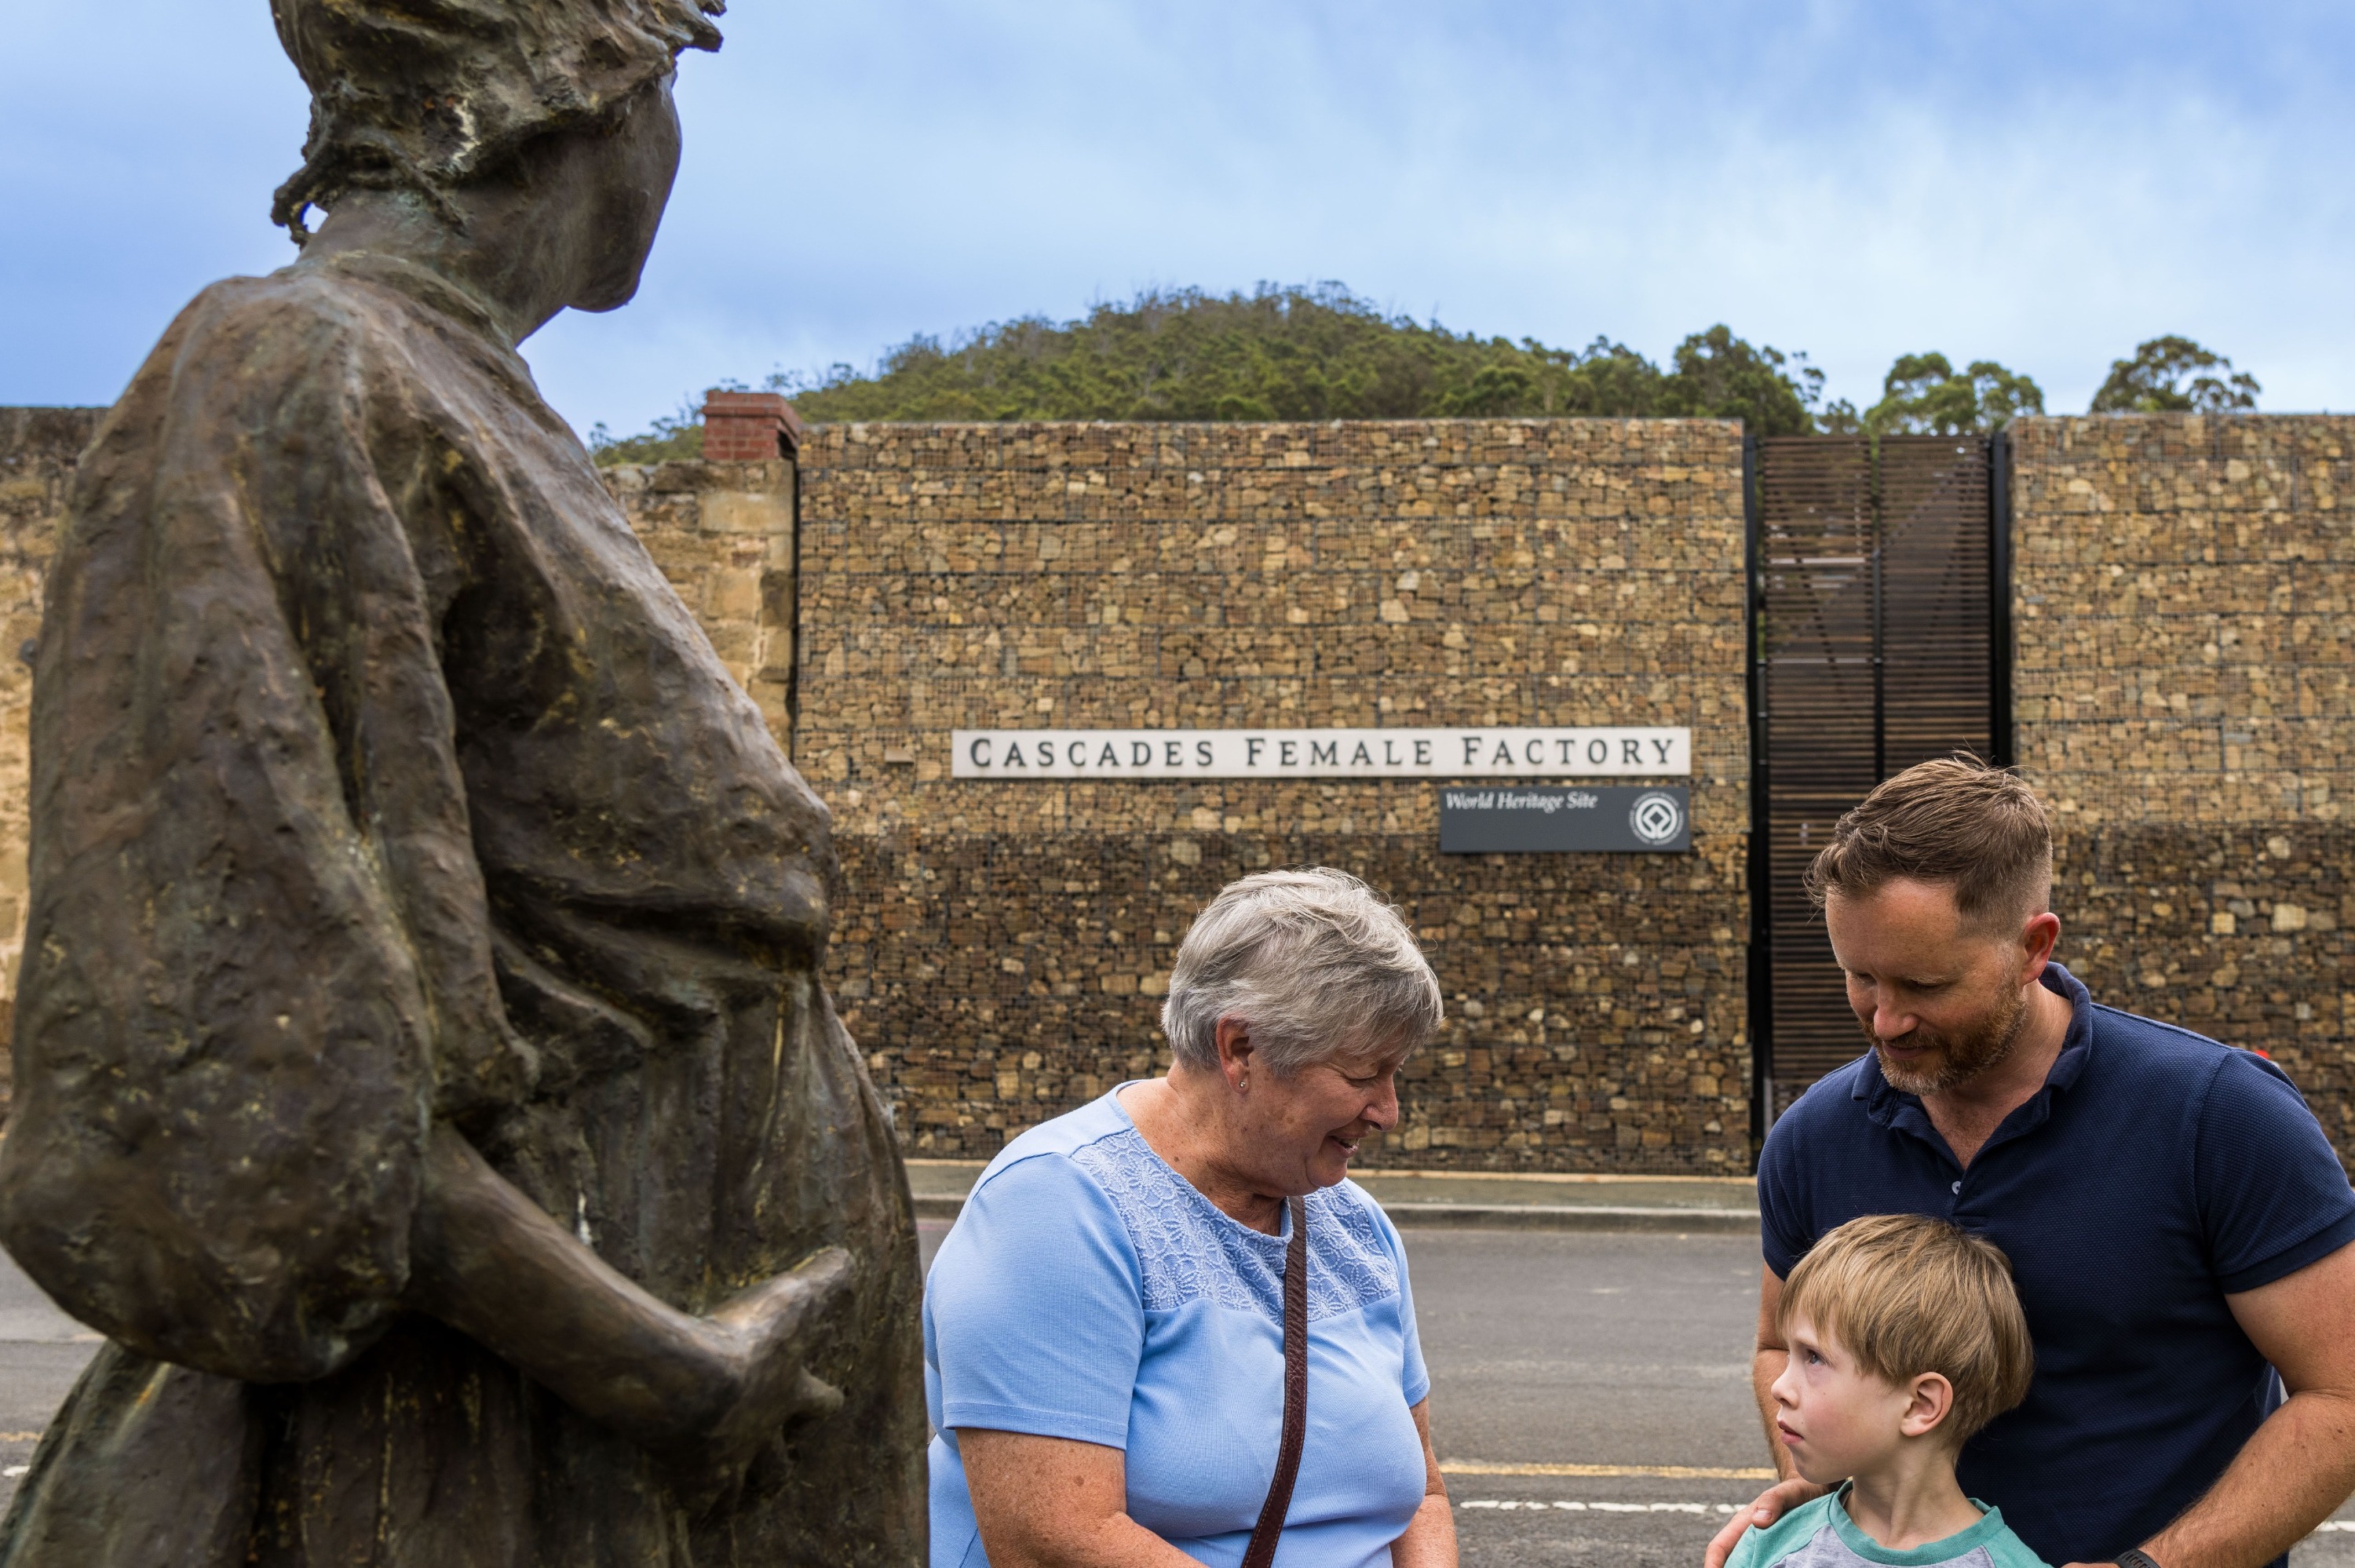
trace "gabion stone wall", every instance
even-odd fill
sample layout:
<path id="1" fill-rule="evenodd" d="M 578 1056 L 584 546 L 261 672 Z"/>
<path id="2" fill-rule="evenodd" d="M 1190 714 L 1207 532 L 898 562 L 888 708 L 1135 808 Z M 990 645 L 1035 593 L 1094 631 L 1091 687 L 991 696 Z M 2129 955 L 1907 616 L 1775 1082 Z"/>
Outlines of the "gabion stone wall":
<path id="1" fill-rule="evenodd" d="M 2056 809 L 2061 831 L 2054 906 L 2064 921 L 2062 955 L 2102 1000 L 2271 1054 L 2297 1082 L 2346 1156 L 2355 1156 L 2355 829 L 2345 814 L 2355 779 L 2355 418 L 2149 416 L 2029 419 L 2013 426 L 2017 734 L 2021 765 Z"/>
<path id="2" fill-rule="evenodd" d="M 1401 1165 L 1675 1171 L 1740 1170 L 1746 1157 L 1744 789 L 1739 431 L 1709 422 L 1463 422 L 1323 426 L 831 427 L 807 432 L 797 540 L 791 462 L 698 463 L 614 471 L 611 482 L 654 554 L 837 813 L 845 873 L 832 980 L 917 1153 L 971 1155 L 1164 1059 L 1154 1016 L 1175 942 L 1201 902 L 1231 877 L 1263 866 L 1327 861 L 1364 874 L 1409 910 L 1451 996 L 1446 1038 L 1413 1066 L 1406 1126 L 1374 1160 Z M 2344 1151 L 2355 1152 L 2354 825 L 2341 813 L 2355 785 L 2355 418 L 2157 416 L 2020 421 L 2014 429 L 2016 708 L 2020 760 L 2059 812 L 2064 956 L 2106 1000 L 2273 1054 L 2296 1078 Z M 1696 731 L 1694 856 L 1439 857 L 1429 783 L 964 784 L 946 779 L 947 732 L 954 726 L 1570 723 L 1686 724 Z M 0 408 L 0 651 L 37 637 L 41 582 L 72 465 L 103 410 Z M 27 665 L 0 659 L 0 1007 L 11 998 L 23 914 Z"/>
<path id="3" fill-rule="evenodd" d="M 1167 1059 L 1155 1016 L 1178 938 L 1217 888 L 1252 869 L 1316 862 L 1350 868 L 1401 904 L 1420 932 L 1451 1000 L 1445 1036 L 1411 1068 L 1404 1124 L 1373 1160 L 1409 1166 L 1732 1173 L 1747 1163 L 1746 832 L 1740 428 L 1717 422 L 1563 420 L 1221 426 L 815 426 L 802 447 L 797 764 L 834 808 L 845 873 L 830 983 L 918 1155 L 986 1157 L 1011 1136 Z M 954 727 L 1542 725 L 1679 725 L 1694 730 L 1694 854 L 1440 857 L 1433 782 L 963 783 L 947 778 Z"/>

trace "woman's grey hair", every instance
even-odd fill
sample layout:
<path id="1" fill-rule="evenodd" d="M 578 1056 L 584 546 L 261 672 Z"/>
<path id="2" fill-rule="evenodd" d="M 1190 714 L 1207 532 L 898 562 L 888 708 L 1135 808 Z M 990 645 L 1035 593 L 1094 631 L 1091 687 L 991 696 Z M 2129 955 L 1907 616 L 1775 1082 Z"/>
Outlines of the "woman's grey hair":
<path id="1" fill-rule="evenodd" d="M 1277 1076 L 1287 1076 L 1337 1050 L 1422 1044 L 1436 1031 L 1444 1011 L 1439 983 L 1400 913 L 1360 880 L 1338 870 L 1320 867 L 1259 874 L 1224 888 L 1196 921 L 1180 944 L 1161 1019 L 1178 1060 L 1196 1067 L 1217 1067 L 1217 1023 L 1229 1016 L 1248 1022 L 1255 1050 Z"/>

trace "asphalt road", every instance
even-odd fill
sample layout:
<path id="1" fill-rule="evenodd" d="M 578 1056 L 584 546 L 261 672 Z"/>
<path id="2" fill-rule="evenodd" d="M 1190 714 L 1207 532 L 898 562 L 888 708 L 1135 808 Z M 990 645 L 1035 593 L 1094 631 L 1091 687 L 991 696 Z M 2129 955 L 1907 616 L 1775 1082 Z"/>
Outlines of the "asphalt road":
<path id="1" fill-rule="evenodd" d="M 1433 1429 L 1450 1476 L 1466 1568 L 1571 1564 L 1604 1568 L 1691 1568 L 1717 1525 L 1760 1485 L 1753 1479 L 1672 1472 L 1755 1468 L 1765 1462 L 1745 1385 L 1757 1267 L 1754 1244 L 1738 1238 L 1415 1230 L 1406 1233 L 1422 1333 L 1433 1376 Z M 58 1310 L 0 1254 L 0 1471 L 16 1471 L 98 1342 Z M 2355 1530 L 2313 1536 L 2293 1552 L 2293 1568 L 2355 1568 Z M 1548 1467 L 1558 1473 L 1483 1474 L 1510 1466 Z M 924 1224 L 926 1261 L 945 1224 Z M 0 1474 L 0 1502 L 15 1491 L 16 1474 Z M 2355 1507 L 2339 1517 L 2355 1526 Z"/>
<path id="2" fill-rule="evenodd" d="M 1444 1465 L 1583 1467 L 1598 1470 L 1760 1469 L 1767 1463 L 1746 1388 L 1755 1315 L 1757 1246 L 1748 1238 L 1428 1231 L 1406 1232 L 1419 1325 L 1433 1379 L 1433 1435 Z M 1495 1476 L 1457 1472 L 1448 1477 L 1466 1564 L 1693 1564 L 1727 1512 L 1759 1490 L 1761 1479 L 1653 1475 Z"/>
<path id="3" fill-rule="evenodd" d="M 12 1499 L 39 1435 L 101 1342 L 101 1337 L 59 1311 L 21 1272 L 5 1252 L 0 1252 L 0 1499 Z"/>

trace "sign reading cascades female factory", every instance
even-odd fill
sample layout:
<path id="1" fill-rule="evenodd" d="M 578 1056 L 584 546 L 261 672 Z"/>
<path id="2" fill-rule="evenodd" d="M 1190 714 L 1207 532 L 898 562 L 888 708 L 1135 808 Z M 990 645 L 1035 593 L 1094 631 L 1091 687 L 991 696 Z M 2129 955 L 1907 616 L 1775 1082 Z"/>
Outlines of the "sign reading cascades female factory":
<path id="1" fill-rule="evenodd" d="M 1668 777 L 1690 774 L 1690 731 L 1687 727 L 1623 727 L 954 731 L 952 778 L 972 779 L 1174 779 Z"/>

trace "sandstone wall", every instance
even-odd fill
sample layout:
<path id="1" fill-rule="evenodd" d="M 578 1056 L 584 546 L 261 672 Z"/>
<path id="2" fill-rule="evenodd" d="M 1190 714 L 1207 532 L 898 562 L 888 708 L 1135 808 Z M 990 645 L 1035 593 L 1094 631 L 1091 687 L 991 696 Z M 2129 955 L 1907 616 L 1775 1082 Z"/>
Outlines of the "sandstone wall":
<path id="1" fill-rule="evenodd" d="M 740 462 L 682 461 L 605 470 L 606 482 L 653 557 L 700 622 L 729 671 L 752 696 L 780 739 L 791 747 L 795 601 L 794 505 L 795 475 L 791 461 Z"/>
<path id="2" fill-rule="evenodd" d="M 30 654 L 38 634 L 44 580 L 75 463 L 106 410 L 80 408 L 0 408 L 0 1040 L 5 1040 L 13 1024 L 16 983 L 26 916 Z M 7 1053 L 0 1050 L 0 1115 L 5 1115 L 9 1077 Z"/>
<path id="3" fill-rule="evenodd" d="M 2344 816 L 2355 782 L 2355 418 L 2154 416 L 2030 419 L 2013 426 L 2017 735 L 2020 763 L 2058 810 L 2061 835 L 2055 905 L 2065 921 L 2063 957 L 2104 999 L 2271 1054 L 2300 1085 L 2345 1156 L 2355 1157 L 2355 828 Z"/>
<path id="4" fill-rule="evenodd" d="M 1707 422 L 1457 422 L 1314 426 L 857 426 L 812 429 L 802 450 L 799 766 L 835 809 L 847 879 L 832 971 L 836 994 L 896 1104 L 911 1153 L 973 1156 L 1163 1059 L 1155 1015 L 1178 938 L 1209 895 L 1249 869 L 1322 861 L 1355 870 L 1401 904 L 1422 934 L 1452 1001 L 1445 1037 L 1411 1069 L 1405 1125 L 1376 1160 L 1421 1165 L 1664 1171 L 1736 1171 L 1747 1160 L 1744 860 L 1747 831 L 1739 428 Z M 1432 782 L 959 783 L 947 778 L 954 727 L 1677 724 L 1695 730 L 1693 856 L 1439 856 Z"/>

